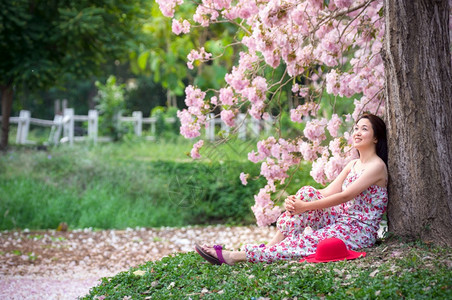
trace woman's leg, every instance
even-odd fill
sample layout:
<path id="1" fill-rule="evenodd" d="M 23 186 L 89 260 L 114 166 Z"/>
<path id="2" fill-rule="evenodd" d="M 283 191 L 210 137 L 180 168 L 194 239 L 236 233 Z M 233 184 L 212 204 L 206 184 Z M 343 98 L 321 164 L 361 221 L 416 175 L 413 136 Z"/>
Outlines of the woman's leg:
<path id="1" fill-rule="evenodd" d="M 277 232 L 269 243 L 266 244 L 266 247 L 270 247 L 281 242 L 282 241 L 286 238 L 284 234 L 280 231 L 278 230 Z"/>
<path id="2" fill-rule="evenodd" d="M 333 224 L 336 220 L 339 213 L 335 208 L 330 208 L 326 209 L 309 211 L 298 215 L 292 215 L 287 212 L 283 213 L 278 219 L 277 224 L 278 232 L 270 243 L 264 248 L 254 245 L 245 245 L 242 249 L 246 254 L 246 259 L 251 262 L 266 262 L 268 263 L 279 260 L 287 260 L 300 258 L 314 253 L 319 239 L 317 236 L 305 232 L 305 228 L 309 225 L 314 232 L 326 226 Z M 296 197 L 303 201 L 315 201 L 324 197 L 314 188 L 306 185 L 297 192 Z"/>
<path id="3" fill-rule="evenodd" d="M 320 221 L 321 217 L 325 212 L 327 210 L 313 210 L 300 214 L 296 215 L 292 215 L 287 211 L 282 214 L 278 219 L 277 223 L 277 227 L 281 233 L 285 236 L 290 236 L 294 234 L 302 234 L 307 226 L 311 226 L 314 230 L 323 226 Z M 316 201 L 323 198 L 320 192 L 319 192 L 314 188 L 310 186 L 304 186 L 298 190 L 295 196 L 299 200 L 307 202 Z"/>
<path id="4" fill-rule="evenodd" d="M 304 240 L 298 238 L 303 235 L 303 231 L 306 226 L 312 226 L 314 230 L 319 228 L 325 225 L 323 221 L 324 217 L 322 215 L 326 212 L 320 211 L 312 211 L 299 215 L 291 215 L 287 212 L 283 213 L 279 218 L 277 222 L 278 231 L 270 242 L 263 248 L 257 245 L 245 245 L 244 251 L 222 251 L 223 257 L 226 263 L 232 265 L 238 262 L 244 261 L 261 262 L 271 262 L 277 260 L 287 260 L 305 255 L 305 251 L 311 249 L 300 250 L 304 245 Z M 315 188 L 308 186 L 304 186 L 297 192 L 296 196 L 303 201 L 315 201 L 324 197 Z M 203 246 L 204 251 L 217 258 L 217 254 L 213 247 Z M 297 248 L 298 251 L 292 251 Z M 290 237 L 289 240 L 285 238 Z"/>

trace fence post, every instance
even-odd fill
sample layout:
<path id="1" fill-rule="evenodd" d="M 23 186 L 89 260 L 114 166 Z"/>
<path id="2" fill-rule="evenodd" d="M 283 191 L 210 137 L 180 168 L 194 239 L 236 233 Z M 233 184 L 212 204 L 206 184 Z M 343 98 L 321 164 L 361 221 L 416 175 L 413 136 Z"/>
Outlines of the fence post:
<path id="1" fill-rule="evenodd" d="M 273 124 L 273 118 L 271 116 L 266 120 L 264 120 L 264 124 L 266 133 L 268 136 L 272 128 Z"/>
<path id="2" fill-rule="evenodd" d="M 98 114 L 97 110 L 89 110 L 88 115 L 88 138 L 92 140 L 95 145 L 97 143 L 98 131 Z"/>
<path id="3" fill-rule="evenodd" d="M 258 138 L 259 138 L 260 130 L 260 120 L 258 120 L 254 118 L 252 118 L 251 121 L 251 125 L 253 134 Z"/>
<path id="4" fill-rule="evenodd" d="M 49 142 L 53 144 L 54 145 L 58 145 L 60 138 L 63 126 L 63 117 L 64 116 L 56 114 L 54 118 L 54 124 L 51 129 L 51 132 L 49 136 Z"/>
<path id="5" fill-rule="evenodd" d="M 154 137 L 156 136 L 156 124 L 155 126 L 156 121 L 156 117 L 152 117 L 148 118 L 150 119 L 149 121 L 151 125 L 151 136 L 155 136 Z"/>
<path id="6" fill-rule="evenodd" d="M 207 121 L 207 127 L 206 129 L 207 137 L 210 141 L 214 141 L 215 139 L 215 115 L 212 113 L 209 114 L 209 118 Z"/>
<path id="7" fill-rule="evenodd" d="M 238 133 L 238 138 L 244 140 L 246 139 L 247 124 L 247 120 L 244 118 L 246 117 L 245 114 L 241 113 L 238 116 L 238 121 L 240 125 L 241 123 Z"/>
<path id="8" fill-rule="evenodd" d="M 30 123 L 30 119 L 31 115 L 30 111 L 25 110 L 21 110 L 19 114 L 18 131 L 17 129 L 16 143 L 19 144 L 26 144 L 26 143 L 28 139 L 28 135 Z"/>
<path id="9" fill-rule="evenodd" d="M 68 138 L 69 144 L 71 146 L 73 146 L 74 136 L 74 109 L 72 108 L 65 108 L 63 112 L 65 121 L 67 118 L 68 120 L 68 121 L 64 123 L 64 136 Z"/>
<path id="10" fill-rule="evenodd" d="M 131 116 L 135 118 L 134 125 L 134 130 L 136 135 L 140 137 L 142 134 L 142 127 L 143 119 L 142 112 L 140 111 L 134 111 Z"/>
<path id="11" fill-rule="evenodd" d="M 230 131 L 230 127 L 223 122 L 221 122 L 221 130 L 225 132 L 225 137 L 229 136 Z"/>

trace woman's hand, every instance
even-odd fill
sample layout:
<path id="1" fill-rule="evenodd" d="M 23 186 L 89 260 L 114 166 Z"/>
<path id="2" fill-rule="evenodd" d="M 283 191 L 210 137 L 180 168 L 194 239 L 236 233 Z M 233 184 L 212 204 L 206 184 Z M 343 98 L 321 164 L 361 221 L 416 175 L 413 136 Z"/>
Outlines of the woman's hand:
<path id="1" fill-rule="evenodd" d="M 287 198 L 286 199 L 284 205 L 285 209 L 292 215 L 300 214 L 303 213 L 308 210 L 307 206 L 307 202 L 301 200 L 296 198 L 293 194 Z"/>

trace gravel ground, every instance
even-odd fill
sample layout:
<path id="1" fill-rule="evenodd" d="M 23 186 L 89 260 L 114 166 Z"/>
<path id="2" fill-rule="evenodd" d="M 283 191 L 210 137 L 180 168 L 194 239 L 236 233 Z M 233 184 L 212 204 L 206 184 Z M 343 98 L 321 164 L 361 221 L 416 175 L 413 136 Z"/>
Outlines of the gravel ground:
<path id="1" fill-rule="evenodd" d="M 222 244 L 229 248 L 238 248 L 243 244 L 268 242 L 275 232 L 275 227 L 261 228 L 254 226 L 242 227 L 209 226 L 201 227 L 167 228 L 151 229 L 141 228 L 122 230 L 110 230 L 94 231 L 90 229 L 77 230 L 64 232 L 51 230 L 43 231 L 6 231 L 0 232 L 0 299 L 75 299 L 88 293 L 90 288 L 98 284 L 102 277 L 113 276 L 120 272 L 149 261 L 157 260 L 172 253 L 192 251 L 194 243 L 207 244 L 217 243 Z"/>

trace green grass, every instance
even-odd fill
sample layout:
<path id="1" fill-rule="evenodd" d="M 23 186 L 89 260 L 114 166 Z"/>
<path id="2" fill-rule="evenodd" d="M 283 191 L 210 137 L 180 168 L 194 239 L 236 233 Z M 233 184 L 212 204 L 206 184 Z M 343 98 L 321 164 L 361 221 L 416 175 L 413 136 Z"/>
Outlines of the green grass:
<path id="1" fill-rule="evenodd" d="M 447 299 L 452 299 L 452 271 L 445 263 L 452 254 L 450 249 L 435 248 L 416 243 L 401 244 L 396 251 L 384 243 L 370 250 L 366 257 L 357 260 L 315 264 L 287 262 L 268 264 L 241 263 L 234 266 L 216 266 L 205 263 L 201 257 L 193 252 L 166 257 L 159 261 L 150 262 L 108 278 L 103 278 L 101 284 L 94 288 L 82 299 L 93 299 L 104 295 L 109 299 L 121 299 L 126 296 L 136 299 L 290 299 L 296 298 L 301 299 Z M 405 255 L 398 257 L 392 256 L 397 251 L 402 251 Z M 144 271 L 143 275 L 133 273 L 138 270 Z"/>
<path id="2" fill-rule="evenodd" d="M 206 158 L 195 162 L 185 154 L 190 151 L 192 143 L 179 140 L 168 142 L 161 141 L 153 142 L 135 139 L 120 143 L 111 143 L 94 146 L 78 145 L 71 147 L 64 145 L 44 151 L 38 151 L 29 147 L 18 147 L 0 157 L 0 229 L 28 228 L 33 229 L 57 228 L 59 223 L 64 222 L 71 228 L 110 228 L 175 226 L 222 223 L 233 224 L 250 224 L 255 222 L 250 208 L 254 201 L 254 196 L 264 184 L 264 179 L 250 180 L 248 186 L 240 184 L 239 175 L 242 170 L 258 176 L 260 166 L 249 162 L 246 154 L 254 147 L 256 141 L 236 141 L 230 144 L 215 145 L 207 143 L 203 154 Z M 293 179 L 287 190 L 292 193 L 301 186 L 307 184 L 315 184 L 309 176 L 309 165 L 305 165 Z"/>

